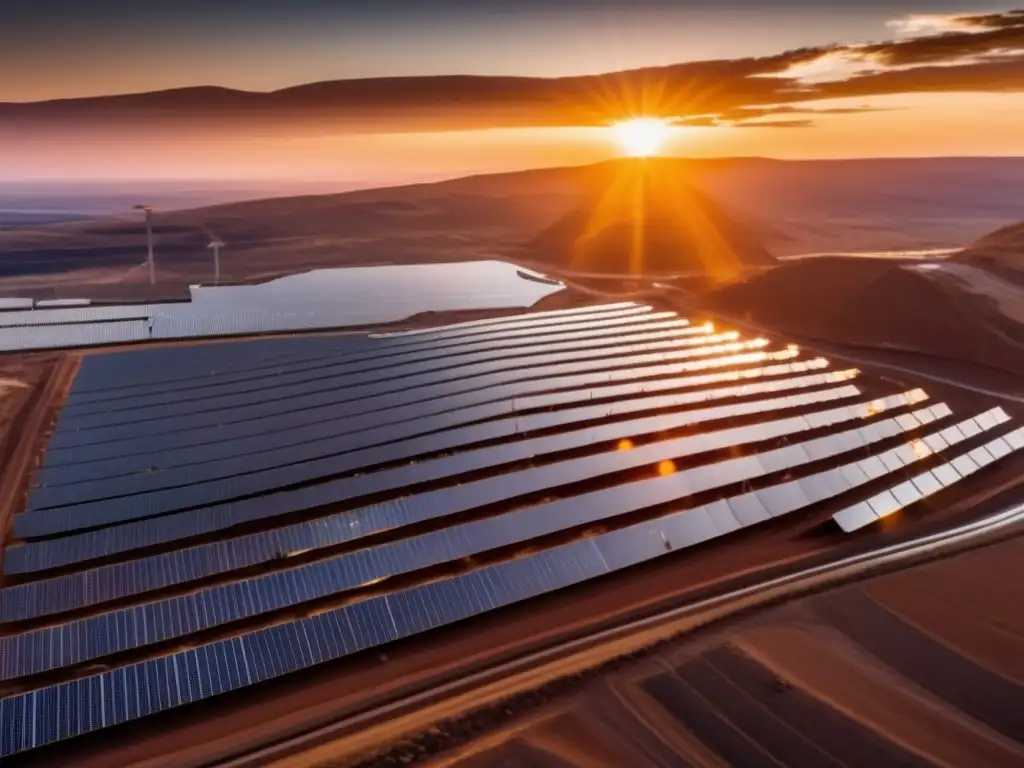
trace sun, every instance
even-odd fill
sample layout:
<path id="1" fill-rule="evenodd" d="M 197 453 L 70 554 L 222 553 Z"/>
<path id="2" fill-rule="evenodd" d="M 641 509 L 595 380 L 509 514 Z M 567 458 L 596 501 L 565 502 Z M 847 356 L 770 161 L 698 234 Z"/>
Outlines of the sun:
<path id="1" fill-rule="evenodd" d="M 615 123 L 610 127 L 624 154 L 631 157 L 646 157 L 657 155 L 668 136 L 671 129 L 668 121 L 656 118 L 635 118 Z"/>

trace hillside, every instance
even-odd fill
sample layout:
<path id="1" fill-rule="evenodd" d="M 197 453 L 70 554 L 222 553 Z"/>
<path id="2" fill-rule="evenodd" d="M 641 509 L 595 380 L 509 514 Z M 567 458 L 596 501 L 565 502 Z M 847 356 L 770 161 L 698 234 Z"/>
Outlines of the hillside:
<path id="1" fill-rule="evenodd" d="M 635 166 L 635 161 L 621 160 L 586 166 L 530 170 L 390 188 L 257 200 L 157 213 L 157 263 L 161 282 L 208 280 L 211 269 L 206 244 L 211 232 L 228 243 L 221 257 L 225 280 L 247 280 L 319 266 L 523 257 L 523 246 L 562 226 L 573 228 L 599 195 Z M 696 160 L 663 158 L 644 162 L 660 174 L 711 197 L 730 220 L 742 223 L 746 235 L 776 256 L 812 252 L 907 249 L 960 245 L 1019 217 L 1017 202 L 1024 194 L 1024 159 L 948 159 L 791 162 L 750 158 Z M 116 283 L 133 284 L 144 280 L 145 235 L 140 216 L 128 213 L 119 217 L 0 230 L 0 286 L 6 291 Z M 672 203 L 652 201 L 663 224 Z M 567 257 L 557 252 L 544 256 L 562 265 Z M 609 232 L 609 249 L 626 235 Z"/>
<path id="2" fill-rule="evenodd" d="M 764 325 L 782 333 L 839 343 L 915 351 L 940 358 L 954 359 L 1024 375 L 1024 345 L 1020 327 L 1012 324 L 984 299 L 956 287 L 952 282 L 928 279 L 923 273 L 884 260 L 832 257 L 824 257 L 791 262 L 743 281 L 705 294 L 699 301 L 700 307 Z"/>
<path id="3" fill-rule="evenodd" d="M 1007 279 L 1024 284 L 1024 222 L 1020 222 L 999 229 L 975 241 L 954 257 L 955 260 L 987 269 Z"/>
<path id="4" fill-rule="evenodd" d="M 643 164 L 630 169 L 590 195 L 584 204 L 573 209 L 525 244 L 524 253 L 536 261 L 578 271 L 618 274 L 648 274 L 698 273 L 719 280 L 732 279 L 745 268 L 774 265 L 775 260 L 746 225 L 727 214 L 718 203 L 678 175 L 667 173 L 659 166 Z"/>

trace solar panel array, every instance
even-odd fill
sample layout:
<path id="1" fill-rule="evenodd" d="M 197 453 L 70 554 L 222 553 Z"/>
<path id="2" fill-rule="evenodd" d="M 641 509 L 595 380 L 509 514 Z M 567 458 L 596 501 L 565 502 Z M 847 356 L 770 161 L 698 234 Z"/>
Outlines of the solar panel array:
<path id="1" fill-rule="evenodd" d="M 867 499 L 836 512 L 832 517 L 844 531 L 849 532 L 871 525 L 956 483 L 1003 457 L 1024 447 L 1024 427 L 1018 427 L 946 462 L 916 475 Z M 927 453 L 944 451 L 996 426 L 1009 422 L 1009 416 L 999 407 L 957 425 L 953 425 L 924 439 L 922 450 Z"/>
<path id="2" fill-rule="evenodd" d="M 920 390 L 895 392 L 791 346 L 744 338 L 640 305 L 618 304 L 494 319 L 380 337 L 279 339 L 89 356 L 83 363 L 42 460 L 2 565 L 11 582 L 0 591 L 0 686 L 0 755 L 5 756 L 271 679 L 652 560 L 789 514 L 828 505 L 846 530 L 928 496 L 1023 446 L 1024 435 L 1000 408 L 964 418 Z"/>
<path id="3" fill-rule="evenodd" d="M 12 333 L 0 351 L 23 351 L 64 347 L 94 346 L 102 344 L 125 343 L 143 341 L 149 338 L 148 320 L 125 320 L 100 323 L 81 323 L 65 325 L 28 325 L 18 328 L 16 333 Z M 0 331 L 0 336 L 6 336 L 6 331 Z"/>
<path id="4" fill-rule="evenodd" d="M 32 309 L 34 302 L 33 298 L 21 298 L 11 297 L 9 298 L 0 298 L 0 312 L 5 311 L 28 310 Z"/>

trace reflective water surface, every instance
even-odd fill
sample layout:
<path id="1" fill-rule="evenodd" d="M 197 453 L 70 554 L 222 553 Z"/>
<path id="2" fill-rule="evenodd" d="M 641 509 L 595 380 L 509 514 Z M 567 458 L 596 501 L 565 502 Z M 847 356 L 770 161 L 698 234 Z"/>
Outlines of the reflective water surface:
<path id="1" fill-rule="evenodd" d="M 529 278 L 519 273 L 535 274 L 499 260 L 456 263 L 322 269 L 283 277 L 257 285 L 191 286 L 191 301 L 141 305 L 103 305 L 50 308 L 38 301 L 33 310 L 0 312 L 0 350 L 77 346 L 85 336 L 93 343 L 104 343 L 104 334 L 81 334 L 81 324 L 110 324 L 111 336 L 106 343 L 151 339 L 167 339 L 369 325 L 395 322 L 423 312 L 447 312 L 530 307 L 544 297 L 562 289 L 563 285 Z M 140 326 L 127 335 L 111 321 L 130 319 Z"/>

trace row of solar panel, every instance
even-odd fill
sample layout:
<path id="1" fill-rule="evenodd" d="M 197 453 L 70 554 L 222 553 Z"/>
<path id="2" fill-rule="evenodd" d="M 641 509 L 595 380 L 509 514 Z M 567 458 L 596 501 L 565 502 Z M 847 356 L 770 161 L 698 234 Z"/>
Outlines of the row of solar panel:
<path id="1" fill-rule="evenodd" d="M 148 339 L 181 339 L 296 331 L 313 331 L 357 325 L 369 325 L 394 319 L 379 312 L 372 306 L 361 314 L 355 314 L 351 306 L 330 302 L 322 302 L 299 311 L 260 306 L 237 306 L 227 310 L 182 302 L 171 304 L 151 304 L 143 306 L 83 307 L 0 313 L 7 322 L 0 325 L 0 352 L 27 348 L 50 349 L 120 343 L 126 340 L 112 330 L 125 321 L 119 318 L 135 318 L 143 311 L 142 317 L 134 320 L 148 328 Z M 41 322 L 54 331 L 50 334 L 24 334 L 23 329 L 42 327 Z M 66 315 L 67 320 L 59 320 L 55 313 Z M 31 341 L 37 344 L 33 347 L 24 347 Z M 54 316 L 43 319 L 44 314 Z"/>
<path id="2" fill-rule="evenodd" d="M 248 370 L 257 370 L 287 362 L 314 359 L 322 355 L 353 352 L 369 348 L 378 350 L 386 339 L 359 336 L 327 334 L 307 337 L 265 338 L 210 346 L 203 345 L 137 350 L 128 355 L 98 356 L 85 360 L 69 396 L 71 400 L 87 393 L 155 385 L 187 383 L 192 377 Z M 627 303 L 545 313 L 541 312 L 494 318 L 482 330 L 534 327 L 543 330 L 593 320 L 651 314 L 651 307 Z M 481 331 L 446 330 L 442 327 L 427 334 L 425 339 L 393 340 L 388 348 L 445 337 L 468 337 Z M 158 358 L 160 366 L 151 365 Z"/>
<path id="3" fill-rule="evenodd" d="M 122 306 L 94 306 L 79 308 L 53 308 L 42 311 L 7 312 L 0 314 L 0 325 L 1 329 L 35 326 L 63 326 L 107 323 L 136 320 L 148 321 L 150 315 L 145 305 L 126 305 Z"/>
<path id="4" fill-rule="evenodd" d="M 178 413 L 158 417 L 153 411 L 138 415 L 134 421 L 121 421 L 117 418 L 91 425 L 78 423 L 77 430 L 72 430 L 69 423 L 52 437 L 51 446 L 63 448 L 166 432 L 180 432 L 232 422 L 258 419 L 284 412 L 302 410 L 340 402 L 361 400 L 368 407 L 376 407 L 381 397 L 396 395 L 409 401 L 511 381 L 547 377 L 588 370 L 611 369 L 653 362 L 716 356 L 740 351 L 764 348 L 767 344 L 763 339 L 744 342 L 710 343 L 710 346 L 692 346 L 669 340 L 587 350 L 570 353 L 538 355 L 533 358 L 519 360 L 516 368 L 510 368 L 499 359 L 488 363 L 436 371 L 374 383 L 368 382 L 360 386 L 346 386 L 344 381 L 321 383 L 316 391 L 288 397 L 281 393 L 255 400 L 249 395 L 239 396 L 252 402 L 237 401 L 230 407 L 224 403 L 217 407 L 211 402 L 189 408 L 173 406 Z M 97 415 L 77 419 L 98 420 Z"/>
<path id="5" fill-rule="evenodd" d="M 150 337 L 148 320 L 125 320 L 121 321 L 98 323 L 84 323 L 59 326 L 41 325 L 27 325 L 0 329 L 0 351 L 10 352 L 43 349 L 86 346 L 144 341 Z"/>
<path id="6" fill-rule="evenodd" d="M 637 413 L 683 407 L 708 400 L 704 392 L 656 396 L 556 411 L 545 411 L 456 427 L 440 432 L 425 428 L 408 433 L 396 430 L 371 431 L 296 447 L 282 454 L 257 454 L 235 463 L 240 473 L 217 477 L 221 462 L 185 467 L 167 472 L 129 476 L 96 483 L 38 489 L 29 495 L 37 511 L 43 494 L 48 502 L 67 502 L 65 506 L 15 515 L 13 529 L 18 537 L 28 539 L 128 521 L 278 490 L 425 454 L 464 448 L 479 442 L 511 438 L 543 430 Z M 668 425 L 674 419 L 682 425 L 727 418 L 813 403 L 817 392 L 769 401 L 745 401 L 698 412 L 667 414 L 662 422 Z M 850 378 L 851 372 L 813 374 L 793 380 L 761 382 L 746 389 L 783 390 L 790 381 L 795 388 L 818 386 Z M 158 479 L 165 475 L 183 478 L 180 485 L 162 485 Z M 742 386 L 723 391 L 725 396 L 745 394 Z M 113 486 L 129 495 L 114 496 L 109 490 Z"/>
<path id="7" fill-rule="evenodd" d="M 369 404 L 360 402 L 360 398 L 366 399 L 367 387 L 357 387 L 360 377 L 347 375 L 336 376 L 334 390 L 335 410 L 350 413 L 366 412 Z M 383 382 L 391 382 L 391 389 L 395 389 L 397 383 L 399 390 L 408 388 L 401 386 L 403 380 L 400 376 L 386 377 L 381 375 L 381 391 L 388 391 L 388 385 Z M 107 414 L 112 423 L 119 423 L 126 417 L 124 413 L 118 412 L 114 414 Z M 206 410 L 206 406 L 217 398 L 213 398 L 209 401 L 203 401 L 200 407 L 193 403 L 198 412 Z M 154 413 L 154 409 L 143 409 L 139 414 L 142 419 Z M 515 370 L 516 359 L 508 359 L 508 370 Z M 278 393 L 286 391 L 287 387 L 282 383 L 282 388 L 274 391 L 275 398 Z M 454 362 L 449 370 L 459 372 L 458 363 Z M 690 347 L 691 341 L 679 343 L 679 347 Z M 299 412 L 301 416 L 309 415 L 309 410 Z M 291 413 L 287 415 L 294 418 L 295 414 Z M 557 349 L 557 344 L 550 348 Z M 224 411 L 230 411 L 227 406 Z M 94 414 L 91 418 L 97 418 Z"/>
<path id="8" fill-rule="evenodd" d="M 510 436 L 527 430 L 555 427 L 573 422 L 654 408 L 672 408 L 676 397 L 683 404 L 692 393 L 682 393 L 675 395 L 665 395 L 517 416 L 501 403 L 480 407 L 494 409 L 499 417 L 503 408 L 508 419 L 462 427 L 460 412 L 447 412 L 373 429 L 364 429 L 357 434 L 339 433 L 280 451 L 272 447 L 288 438 L 279 434 L 268 436 L 263 454 L 227 458 L 203 465 L 174 467 L 164 470 L 119 477 L 100 477 L 77 486 L 60 486 L 37 488 L 29 493 L 27 509 L 33 511 L 70 504 L 150 492 L 174 487 L 191 486 L 189 492 L 216 502 L 245 492 L 229 492 L 222 483 L 237 476 L 244 485 L 246 475 L 276 467 L 284 468 L 305 461 L 305 467 L 295 469 L 300 473 L 282 484 L 312 481 L 330 474 L 365 465 L 362 458 L 354 465 L 355 457 L 342 458 L 343 454 L 435 432 L 438 448 L 425 448 L 424 452 L 456 447 L 480 439 L 491 439 Z M 202 486 L 198 483 L 221 481 L 221 486 Z M 260 491 L 280 486 L 263 484 Z M 483 438 L 477 438 L 474 429 L 482 430 Z"/>
<path id="9" fill-rule="evenodd" d="M 14 621 L 70 610 L 272 560 L 284 553 L 322 548 L 424 520 L 438 518 L 616 472 L 660 462 L 769 440 L 869 415 L 868 405 L 852 406 L 814 414 L 814 427 L 806 417 L 795 417 L 647 444 L 587 457 L 566 460 L 432 491 L 407 498 L 341 513 L 291 527 L 107 567 L 70 576 L 0 590 L 0 621 Z M 516 526 L 520 535 L 538 535 L 535 522 L 532 528 Z M 514 512 L 493 523 L 505 530 Z M 868 434 L 881 435 L 880 428 L 872 427 Z M 708 476 L 721 476 L 717 466 Z M 804 457 L 790 451 L 798 461 Z M 807 450 L 817 452 L 814 444 Z"/>
<path id="10" fill-rule="evenodd" d="M 868 526 L 907 507 L 972 474 L 1014 451 L 1024 448 L 1024 428 L 1018 428 L 933 469 L 922 473 L 886 491 L 839 511 L 833 516 L 836 522 L 844 531 L 849 532 Z M 968 436 L 963 430 L 950 429 L 938 434 L 928 446 L 937 450 L 955 444 Z M 991 418 L 980 419 L 973 425 L 968 425 L 967 432 L 971 432 L 994 419 L 998 425 L 1009 421 L 1009 417 L 1000 408 L 990 414 Z"/>
<path id="11" fill-rule="evenodd" d="M 366 412 L 366 407 L 336 406 L 268 418 L 259 422 L 242 422 L 214 429 L 197 430 L 192 444 L 185 448 L 168 447 L 165 435 L 141 440 L 125 440 L 94 445 L 81 461 L 53 464 L 37 470 L 33 485 L 58 485 L 80 479 L 84 471 L 93 479 L 192 463 L 200 455 L 206 458 L 227 455 L 232 449 L 235 456 L 251 452 L 251 438 L 275 436 L 284 445 L 297 431 L 300 436 L 319 437 L 328 429 L 338 432 L 353 432 L 458 410 L 469 411 L 483 405 L 505 402 L 510 409 L 523 410 L 566 402 L 629 396 L 671 389 L 697 388 L 716 384 L 800 373 L 827 367 L 827 361 L 821 358 L 756 368 L 736 368 L 715 373 L 680 375 L 694 369 L 694 363 L 680 363 L 517 382 Z M 738 357 L 736 365 L 794 359 L 799 353 L 789 349 Z"/>
<path id="12" fill-rule="evenodd" d="M 140 548 L 173 542 L 230 528 L 240 524 L 310 510 L 373 493 L 402 488 L 551 453 L 690 426 L 720 419 L 790 408 L 805 408 L 814 404 L 853 397 L 860 393 L 854 385 L 766 400 L 597 425 L 580 430 L 486 447 L 478 450 L 418 462 L 388 470 L 237 500 L 225 504 L 184 511 L 176 514 L 6 549 L 3 566 L 6 573 L 21 573 L 52 568 Z M 409 459 L 424 454 L 436 445 L 436 435 L 431 437 L 395 443 L 387 447 L 389 460 Z M 25 539 L 24 522 L 61 514 L 57 511 L 14 517 L 15 534 Z M 130 507 L 121 514 L 139 514 Z M 97 518 L 107 508 L 100 504 Z"/>
<path id="13" fill-rule="evenodd" d="M 300 432 L 274 432 L 244 440 L 212 443 L 179 451 L 154 451 L 130 458 L 81 463 L 50 468 L 37 474 L 37 480 L 46 487 L 30 492 L 28 507 L 30 511 L 60 504 L 53 499 L 86 500 L 74 484 L 86 483 L 97 496 L 110 497 L 138 491 L 138 472 L 148 472 L 146 490 L 183 485 L 233 474 L 259 461 L 259 470 L 294 463 L 292 448 L 308 460 L 339 452 L 349 452 L 397 440 L 464 426 L 474 422 L 518 416 L 528 424 L 535 411 L 601 401 L 612 407 L 611 398 L 632 396 L 654 408 L 675 407 L 713 400 L 816 385 L 821 380 L 804 378 L 761 381 L 717 389 L 692 389 L 688 376 L 670 379 L 560 392 L 500 400 L 408 418 L 397 423 L 380 424 L 381 418 L 352 418 L 312 425 Z M 658 391 L 677 394 L 657 396 Z M 576 413 L 587 415 L 577 407 Z"/>
<path id="14" fill-rule="evenodd" d="M 638 309 L 651 309 L 645 305 L 629 301 L 536 312 L 508 316 L 484 318 L 429 327 L 371 334 L 371 338 L 380 339 L 392 339 L 416 337 L 440 338 L 444 336 L 465 335 L 482 331 L 487 332 L 496 325 L 519 322 L 525 319 L 543 319 L 549 322 L 561 318 L 568 318 L 575 315 L 590 314 L 597 312 L 623 312 Z"/>
<path id="15" fill-rule="evenodd" d="M 327 394 L 300 399 L 294 403 L 276 401 L 259 408 L 243 409 L 230 416 L 221 414 L 219 421 L 209 413 L 194 417 L 189 427 L 194 428 L 204 425 L 210 427 L 271 417 L 277 415 L 285 417 L 289 414 L 299 413 L 318 407 L 330 406 L 347 400 L 349 393 L 337 395 Z M 63 446 L 72 447 L 83 444 L 93 444 L 103 440 L 118 440 L 141 434 L 155 435 L 163 431 L 169 432 L 182 431 L 177 425 L 179 420 L 148 421 L 141 430 L 129 431 L 123 426 L 79 434 L 65 433 L 56 436 L 51 447 L 51 453 L 59 452 Z M 413 400 L 428 396 L 432 390 L 404 392 L 400 388 L 392 387 L 390 397 L 402 397 Z M 584 369 L 598 370 L 615 367 L 614 361 L 610 359 L 583 364 Z M 519 371 L 519 379 L 540 378 L 545 374 L 541 371 Z M 489 378 L 493 382 L 495 376 L 477 378 L 477 384 L 487 384 Z M 450 382 L 448 386 L 468 386 L 465 382 Z M 424 385 L 429 388 L 429 381 Z M 107 356 L 112 359 L 118 356 Z"/>
<path id="16" fill-rule="evenodd" d="M 923 412 L 920 419 L 909 414 L 900 422 L 892 419 L 780 448 L 564 498 L 355 553 L 193 593 L 0 639 L 0 680 L 29 675 L 174 638 L 331 595 L 393 575 L 532 540 L 542 536 L 669 503 L 677 503 L 694 495 L 742 483 L 865 447 L 928 422 Z M 570 483 L 675 460 L 701 450 L 727 448 L 731 446 L 714 433 L 696 438 L 671 440 L 478 481 L 349 512 L 350 523 L 360 531 L 383 519 L 407 525 L 484 507 L 527 494 L 548 491 Z M 754 496 L 770 511 L 784 495 L 780 489 L 769 489 Z M 864 418 L 872 412 L 868 403 L 836 413 L 834 419 Z M 798 495 L 804 490 L 799 480 L 789 492 Z"/>
<path id="17" fill-rule="evenodd" d="M 29 310 L 33 308 L 34 304 L 34 299 L 30 298 L 8 297 L 4 297 L 0 299 L 0 311 L 25 310 Z"/>
<path id="18" fill-rule="evenodd" d="M 88 306 L 91 304 L 91 300 L 87 298 L 58 298 L 54 299 L 40 299 L 35 302 L 36 308 L 55 307 L 77 307 Z"/>
<path id="19" fill-rule="evenodd" d="M 621 337 L 643 340 L 708 335 L 710 329 L 704 326 L 691 327 L 686 320 L 672 319 L 591 329 L 587 328 L 542 336 L 531 330 L 525 338 L 488 339 L 451 349 L 416 349 L 391 352 L 376 350 L 340 355 L 297 364 L 289 363 L 265 370 L 233 373 L 195 379 L 185 387 L 155 391 L 147 388 L 132 392 L 118 391 L 101 400 L 69 402 L 65 409 L 69 415 L 80 416 L 89 414 L 130 411 L 182 402 L 193 402 L 225 395 L 236 395 L 327 378 L 377 372 L 381 379 L 391 378 L 407 371 L 413 373 L 428 363 L 462 364 L 487 360 L 503 354 L 511 361 L 548 349 L 565 351 L 617 343 Z"/>
<path id="20" fill-rule="evenodd" d="M 646 349 L 668 349 L 705 346 L 733 341 L 739 336 L 734 333 L 695 336 L 690 328 L 672 330 L 621 335 L 613 333 L 603 338 L 552 344 L 536 344 L 522 348 L 523 356 L 512 356 L 500 349 L 479 351 L 452 362 L 442 358 L 379 369 L 369 362 L 365 369 L 349 371 L 341 365 L 313 378 L 301 373 L 295 377 L 285 374 L 263 383 L 269 386 L 252 389 L 243 383 L 218 394 L 202 398 L 198 403 L 191 400 L 135 407 L 111 412 L 62 414 L 57 426 L 58 431 L 86 429 L 124 423 L 141 418 L 148 420 L 187 416 L 200 411 L 231 410 L 268 402 L 285 400 L 328 391 L 339 391 L 350 399 L 368 395 L 374 385 L 397 384 L 402 389 L 415 387 L 411 382 L 434 383 L 441 374 L 447 379 L 462 378 L 503 369 L 533 367 L 571 354 L 584 359 L 613 356 L 619 352 L 629 353 L 631 345 Z"/>
<path id="21" fill-rule="evenodd" d="M 401 638 L 407 637 L 663 556 L 671 550 L 692 546 L 743 527 L 743 522 L 730 515 L 728 501 L 682 511 L 651 521 L 471 571 L 455 577 L 364 600 L 295 621 L 281 624 L 166 656 L 0 700 L 0 722 L 3 728 L 0 755 L 4 756 L 254 684 Z M 801 498 L 789 494 L 775 507 L 778 516 L 800 509 Z"/>
<path id="22" fill-rule="evenodd" d="M 269 432 L 283 432 L 292 421 L 299 423 L 311 417 L 340 419 L 361 414 L 382 424 L 390 422 L 389 414 L 405 408 L 401 414 L 407 417 L 447 411 L 449 403 L 467 405 L 551 390 L 581 388 L 593 383 L 629 381 L 631 377 L 651 378 L 742 367 L 768 360 L 779 361 L 797 358 L 799 351 L 790 348 L 768 352 L 763 350 L 763 344 L 752 344 L 738 350 L 739 345 L 724 346 L 715 354 L 692 356 L 692 350 L 604 359 L 579 363 L 560 363 L 538 369 L 511 371 L 414 389 L 383 393 L 376 397 L 344 403 L 344 396 L 322 398 L 327 403 L 297 410 L 289 408 L 279 413 L 264 414 L 262 418 L 246 418 L 245 411 L 217 422 L 215 413 L 202 420 L 211 423 L 178 430 L 168 425 L 166 431 L 135 429 L 130 425 L 86 433 L 65 433 L 52 443 L 44 458 L 44 466 L 48 467 L 121 457 L 136 452 L 152 452 L 219 442 L 221 434 L 233 439 L 260 433 L 264 427 Z M 253 408 L 261 413 L 267 409 Z"/>
<path id="23" fill-rule="evenodd" d="M 710 326 L 692 326 L 673 312 L 659 312 L 552 327 L 539 326 L 501 331 L 468 339 L 431 341 L 426 339 L 411 343 L 369 342 L 355 350 L 344 347 L 336 353 L 322 353 L 300 360 L 266 360 L 260 367 L 197 375 L 168 384 L 142 384 L 85 392 L 68 401 L 66 408 L 76 414 L 133 408 L 212 396 L 225 393 L 233 394 L 306 379 L 336 371 L 350 374 L 366 370 L 380 370 L 440 358 L 450 360 L 476 352 L 494 352 L 505 349 L 512 356 L 528 354 L 523 348 L 580 340 L 614 337 L 616 333 L 623 334 L 675 330 L 695 335 L 711 333 Z M 233 347 L 229 347 L 220 354 L 232 355 Z"/>

